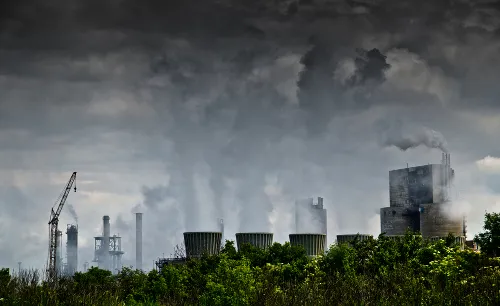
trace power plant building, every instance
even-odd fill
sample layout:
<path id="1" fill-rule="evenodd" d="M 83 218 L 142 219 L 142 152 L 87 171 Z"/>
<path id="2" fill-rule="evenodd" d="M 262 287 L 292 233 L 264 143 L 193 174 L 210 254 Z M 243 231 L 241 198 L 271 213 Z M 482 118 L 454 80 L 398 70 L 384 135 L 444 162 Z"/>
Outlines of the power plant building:
<path id="1" fill-rule="evenodd" d="M 296 233 L 308 233 L 327 234 L 327 213 L 323 206 L 323 198 L 318 197 L 316 203 L 314 203 L 314 199 L 310 198 L 303 200 L 296 201 L 295 206 L 295 219 Z"/>
<path id="2" fill-rule="evenodd" d="M 389 183 L 390 207 L 385 207 L 380 209 L 381 223 L 381 232 L 389 236 L 404 235 L 408 229 L 413 232 L 420 231 L 424 238 L 439 237 L 445 237 L 450 233 L 456 236 L 464 236 L 465 229 L 463 219 L 452 219 L 443 211 L 443 207 L 448 203 L 450 186 L 455 174 L 454 170 L 450 166 L 450 155 L 443 153 L 443 159 L 441 164 L 432 164 L 389 171 Z"/>
<path id="3" fill-rule="evenodd" d="M 103 216 L 103 235 L 101 236 L 94 237 L 95 242 L 94 245 L 94 257 L 93 261 L 98 263 L 100 269 L 108 270 L 115 274 L 119 272 L 122 269 L 121 260 L 124 253 L 121 247 L 121 237 L 116 235 L 110 236 L 111 229 L 110 228 L 109 216 Z"/>
<path id="4" fill-rule="evenodd" d="M 74 275 L 78 268 L 78 226 L 76 225 L 68 224 L 66 233 L 67 237 L 66 249 L 67 255 L 66 274 L 70 276 Z"/>

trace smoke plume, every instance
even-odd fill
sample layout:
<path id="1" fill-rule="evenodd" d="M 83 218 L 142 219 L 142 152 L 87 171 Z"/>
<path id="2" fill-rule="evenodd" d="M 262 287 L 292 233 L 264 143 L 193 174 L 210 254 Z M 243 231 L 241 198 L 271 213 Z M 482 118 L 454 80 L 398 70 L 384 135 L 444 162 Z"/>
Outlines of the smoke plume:
<path id="1" fill-rule="evenodd" d="M 431 149 L 438 149 L 445 153 L 448 153 L 447 143 L 443 135 L 439 132 L 423 126 L 416 126 L 405 125 L 399 120 L 391 124 L 387 124 L 386 122 L 380 124 L 379 127 L 381 132 L 380 137 L 381 145 L 385 147 L 394 146 L 403 151 L 421 146 L 424 146 Z"/>
<path id="2" fill-rule="evenodd" d="M 78 224 L 78 217 L 76 212 L 73 206 L 74 205 L 72 205 L 68 203 L 69 204 L 66 204 L 67 207 L 69 212 L 76 223 Z"/>

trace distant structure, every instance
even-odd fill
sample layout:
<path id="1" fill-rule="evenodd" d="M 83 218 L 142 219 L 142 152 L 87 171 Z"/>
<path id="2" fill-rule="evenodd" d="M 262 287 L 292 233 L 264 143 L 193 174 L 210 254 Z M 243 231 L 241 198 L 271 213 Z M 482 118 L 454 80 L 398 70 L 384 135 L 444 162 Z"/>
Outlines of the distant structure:
<path id="1" fill-rule="evenodd" d="M 302 246 L 305 250 L 307 256 L 311 257 L 315 257 L 324 254 L 326 246 L 326 234 L 317 234 L 303 233 L 301 234 L 290 234 L 289 236 L 290 244 L 293 246 Z"/>
<path id="2" fill-rule="evenodd" d="M 57 258 L 56 272 L 57 275 L 62 275 L 64 271 L 64 268 L 62 252 L 62 231 L 58 230 L 57 233 L 57 240 L 56 240 L 58 245 L 57 250 L 57 255 L 56 253 Z"/>
<path id="3" fill-rule="evenodd" d="M 100 269 L 108 270 L 115 274 L 119 272 L 122 268 L 121 259 L 124 253 L 121 248 L 121 237 L 116 235 L 110 236 L 110 229 L 109 216 L 103 216 L 103 235 L 101 236 L 94 237 L 95 241 L 94 246 L 94 257 L 93 262 L 97 262 Z"/>
<path id="4" fill-rule="evenodd" d="M 296 233 L 300 234 L 305 233 L 327 234 L 327 213 L 323 206 L 323 200 L 322 196 L 317 198 L 317 203 L 314 203 L 314 199 L 310 198 L 296 201 L 295 206 L 295 219 Z"/>
<path id="5" fill-rule="evenodd" d="M 356 240 L 361 242 L 362 241 L 372 238 L 374 237 L 371 235 L 365 234 L 361 234 L 357 233 L 359 234 L 347 234 L 337 235 L 337 244 L 350 244 L 354 241 Z"/>
<path id="6" fill-rule="evenodd" d="M 450 201 L 449 194 L 451 183 L 455 174 L 450 165 L 450 154 L 442 153 L 442 164 L 432 164 L 389 171 L 390 207 L 381 208 L 380 212 L 381 218 L 381 232 L 391 236 L 404 235 L 407 230 L 420 231 L 424 238 L 444 238 L 450 233 L 458 237 L 465 237 L 465 223 L 463 218 L 452 219 L 443 212 L 443 205 Z"/>
<path id="7" fill-rule="evenodd" d="M 253 246 L 258 248 L 265 249 L 269 248 L 273 243 L 273 233 L 236 233 L 236 237 L 237 247 L 239 251 L 243 245 L 248 243 L 249 244 Z"/>
<path id="8" fill-rule="evenodd" d="M 77 271 L 78 265 L 78 226 L 76 225 L 68 224 L 66 233 L 67 237 L 66 250 L 67 266 L 66 264 L 65 274 L 71 276 Z"/>
<path id="9" fill-rule="evenodd" d="M 210 255 L 214 255 L 219 254 L 221 248 L 221 244 L 222 232 L 184 232 L 184 242 L 186 254 L 186 257 L 190 258 L 191 257 L 198 258 L 205 254 Z"/>
<path id="10" fill-rule="evenodd" d="M 218 221 L 219 227 L 219 231 L 220 231 L 222 235 L 221 240 L 221 247 L 224 247 L 225 243 L 224 230 L 224 220 L 221 218 L 219 218 Z"/>
<path id="11" fill-rule="evenodd" d="M 142 213 L 136 213 L 136 269 L 138 270 L 142 270 Z"/>

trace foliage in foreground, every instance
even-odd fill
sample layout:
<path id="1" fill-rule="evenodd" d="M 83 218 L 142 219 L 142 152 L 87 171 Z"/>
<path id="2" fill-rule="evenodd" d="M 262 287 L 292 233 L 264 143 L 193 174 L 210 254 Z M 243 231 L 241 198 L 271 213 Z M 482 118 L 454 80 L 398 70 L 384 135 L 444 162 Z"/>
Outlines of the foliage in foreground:
<path id="1" fill-rule="evenodd" d="M 410 233 L 395 241 L 382 236 L 375 240 L 356 241 L 351 245 L 333 245 L 324 257 L 308 260 L 303 249 L 277 243 L 265 251 L 247 245 L 237 252 L 232 242 L 227 242 L 220 256 L 206 256 L 198 260 L 189 260 L 183 265 L 169 265 L 161 271 L 142 272 L 126 269 L 114 277 L 110 272 L 93 268 L 85 273 L 77 273 L 73 278 L 60 278 L 56 285 L 40 281 L 36 272 L 27 272 L 13 278 L 7 269 L 0 270 L 0 305 L 323 305 L 500 305 L 500 260 L 485 253 L 480 254 L 471 250 L 462 250 L 449 239 L 428 243 Z M 486 215 L 486 221 L 499 220 L 498 215 Z M 496 249 L 485 240 L 487 249 Z"/>

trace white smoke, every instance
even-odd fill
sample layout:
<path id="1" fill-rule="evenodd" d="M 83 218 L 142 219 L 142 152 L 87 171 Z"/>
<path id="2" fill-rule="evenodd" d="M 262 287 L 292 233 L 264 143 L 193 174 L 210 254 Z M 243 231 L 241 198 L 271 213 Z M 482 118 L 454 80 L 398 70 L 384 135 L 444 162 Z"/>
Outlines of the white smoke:
<path id="1" fill-rule="evenodd" d="M 70 214 L 74 220 L 76 224 L 77 223 L 78 225 L 78 216 L 73 206 L 73 205 L 68 203 L 67 205 L 66 203 L 66 207 L 67 207 Z"/>
<path id="2" fill-rule="evenodd" d="M 433 149 L 438 149 L 445 153 L 448 153 L 447 142 L 441 133 L 424 126 L 413 126 L 409 124 L 404 124 L 400 119 L 389 123 L 387 122 L 377 123 L 380 130 L 380 141 L 383 146 L 394 146 L 403 151 L 421 146 Z"/>

